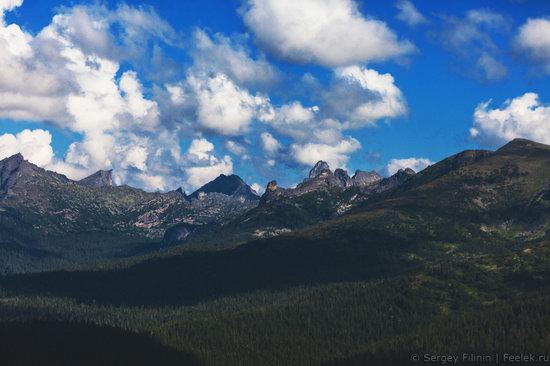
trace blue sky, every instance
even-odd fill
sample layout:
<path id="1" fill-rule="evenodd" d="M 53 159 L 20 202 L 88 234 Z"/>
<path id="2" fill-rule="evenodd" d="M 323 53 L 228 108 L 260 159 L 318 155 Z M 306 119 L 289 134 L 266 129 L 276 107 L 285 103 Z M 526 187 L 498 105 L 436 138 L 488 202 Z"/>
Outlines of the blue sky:
<path id="1" fill-rule="evenodd" d="M 407 166 L 417 170 L 463 149 L 496 148 L 514 137 L 524 137 L 550 144 L 550 4 L 545 1 L 453 1 L 251 0 L 84 2 L 0 0 L 0 91 L 0 159 L 20 151 L 33 163 L 77 179 L 100 169 L 113 169 L 118 182 L 153 190 L 169 190 L 182 186 L 189 192 L 221 173 L 235 173 L 259 187 L 276 178 L 283 187 L 298 183 L 316 159 L 328 160 L 333 168 L 376 170 L 387 175 Z"/>

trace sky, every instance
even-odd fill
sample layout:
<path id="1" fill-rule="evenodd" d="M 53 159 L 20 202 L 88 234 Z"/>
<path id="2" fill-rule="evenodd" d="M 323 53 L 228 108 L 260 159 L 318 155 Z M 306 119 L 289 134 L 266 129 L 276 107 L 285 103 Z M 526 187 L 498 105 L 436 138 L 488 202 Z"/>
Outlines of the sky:
<path id="1" fill-rule="evenodd" d="M 126 184 L 152 191 L 167 191 L 182 187 L 189 193 L 221 174 L 238 174 L 261 194 L 267 182 L 276 179 L 280 186 L 293 187 L 318 160 L 326 160 L 333 169 L 375 170 L 386 176 L 406 167 L 419 171 L 446 157 L 466 149 L 494 149 L 519 136 L 550 145 L 550 2 L 543 0 L 407 0 L 385 1 L 333 0 L 240 0 L 88 2 L 48 0 L 0 0 L 0 159 L 19 153 L 34 164 L 79 180 L 99 170 L 113 169 L 116 184 Z"/>

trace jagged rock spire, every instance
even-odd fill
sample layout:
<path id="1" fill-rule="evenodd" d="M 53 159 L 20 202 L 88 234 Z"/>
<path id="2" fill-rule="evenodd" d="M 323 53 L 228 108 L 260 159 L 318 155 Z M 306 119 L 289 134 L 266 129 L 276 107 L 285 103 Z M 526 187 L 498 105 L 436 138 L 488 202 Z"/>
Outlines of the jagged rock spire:
<path id="1" fill-rule="evenodd" d="M 324 161 L 320 161 L 315 164 L 315 166 L 310 170 L 309 174 L 309 178 L 312 179 L 319 177 L 323 171 L 328 170 L 330 170 L 329 164 Z"/>
<path id="2" fill-rule="evenodd" d="M 336 169 L 334 173 L 334 175 L 343 187 L 346 188 L 352 186 L 353 183 L 352 180 L 345 169 Z"/>

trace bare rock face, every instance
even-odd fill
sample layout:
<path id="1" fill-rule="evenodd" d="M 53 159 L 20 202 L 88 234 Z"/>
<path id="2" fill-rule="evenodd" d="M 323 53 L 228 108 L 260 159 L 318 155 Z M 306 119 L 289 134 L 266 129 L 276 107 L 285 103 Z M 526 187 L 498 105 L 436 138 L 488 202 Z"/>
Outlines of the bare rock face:
<path id="1" fill-rule="evenodd" d="M 372 185 L 382 180 L 383 178 L 381 175 L 374 171 L 367 172 L 359 170 L 358 169 L 352 178 L 353 184 L 354 186 L 363 187 Z"/>
<path id="2" fill-rule="evenodd" d="M 352 180 L 346 171 L 342 169 L 336 169 L 334 173 L 334 175 L 338 182 L 341 187 L 344 188 L 350 187 L 354 184 Z"/>
<path id="3" fill-rule="evenodd" d="M 409 167 L 405 169 L 401 169 L 396 173 L 392 176 L 388 178 L 385 178 L 378 182 L 373 186 L 373 193 L 380 193 L 394 188 L 401 185 L 407 181 L 417 173 Z"/>
<path id="4" fill-rule="evenodd" d="M 272 181 L 268 183 L 268 184 L 264 193 L 260 199 L 259 206 L 264 206 L 274 201 L 282 198 L 286 198 L 294 196 L 293 191 L 289 189 L 279 188 L 277 181 Z"/>
<path id="5" fill-rule="evenodd" d="M 17 154 L 10 157 L 0 161 L 0 195 L 4 195 L 9 193 L 9 192 L 15 185 L 20 178 L 27 176 L 31 176 L 33 172 L 33 168 L 31 164 L 27 161 L 24 158 L 21 154 Z"/>
<path id="6" fill-rule="evenodd" d="M 89 187 L 97 188 L 108 187 L 112 187 L 113 185 L 112 170 L 105 171 L 100 169 L 99 171 L 88 177 L 83 179 L 78 182 L 81 185 Z"/>
<path id="7" fill-rule="evenodd" d="M 343 170 L 340 170 L 341 179 L 336 177 L 334 173 L 330 169 L 329 165 L 323 161 L 319 161 L 310 171 L 308 177 L 294 189 L 292 189 L 292 193 L 296 195 L 300 195 L 315 191 L 328 190 L 335 188 L 342 188 L 344 183 L 340 180 L 345 180 L 345 175 Z"/>
<path id="8" fill-rule="evenodd" d="M 330 167 L 329 167 L 328 163 L 327 163 L 323 161 L 320 161 L 316 163 L 316 165 L 310 170 L 309 175 L 309 179 L 314 179 L 319 177 L 325 171 L 330 171 Z"/>

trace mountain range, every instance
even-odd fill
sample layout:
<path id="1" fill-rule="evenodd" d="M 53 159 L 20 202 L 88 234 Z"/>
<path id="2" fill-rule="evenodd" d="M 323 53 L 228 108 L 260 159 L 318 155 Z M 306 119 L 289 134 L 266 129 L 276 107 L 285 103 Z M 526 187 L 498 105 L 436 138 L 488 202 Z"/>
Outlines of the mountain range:
<path id="1" fill-rule="evenodd" d="M 145 335 L 203 365 L 406 365 L 412 354 L 507 352 L 543 354 L 548 351 L 550 280 L 550 146 L 517 138 L 496 151 L 468 150 L 449 157 L 417 173 L 407 169 L 385 179 L 374 172 L 357 172 L 352 176 L 340 169 L 333 171 L 324 161 L 316 164 L 302 183 L 293 188 L 281 188 L 272 180 L 261 198 L 237 176 L 221 176 L 188 196 L 179 191 L 152 194 L 128 187 L 113 187 L 107 171 L 79 183 L 41 169 L 16 156 L 0 161 L 0 231 L 4 276 L 0 276 L 0 321 L 21 322 L 44 320 L 74 324 L 108 326 Z"/>
<path id="2" fill-rule="evenodd" d="M 62 175 L 42 169 L 25 160 L 21 153 L 0 161 L 0 250 L 4 253 L 0 266 L 4 272 L 18 271 L 19 261 L 13 258 L 21 255 L 30 257 L 31 267 L 42 270 L 54 265 L 136 255 L 187 240 L 198 242 L 219 240 L 216 234 L 223 227 L 225 231 L 224 238 L 226 242 L 240 242 L 260 236 L 271 236 L 342 214 L 368 196 L 396 187 L 415 173 L 411 169 L 401 171 L 389 178 L 384 178 L 375 172 L 358 171 L 352 178 L 343 169 L 336 169 L 333 173 L 326 162 L 320 161 L 311 170 L 308 177 L 293 189 L 280 189 L 275 181 L 269 183 L 265 194 L 261 197 L 239 177 L 222 175 L 188 195 L 181 189 L 165 193 L 149 192 L 127 186 L 114 186 L 112 171 L 99 171 L 79 181 L 73 181 Z M 267 216 L 277 215 L 280 210 L 294 210 L 307 218 L 287 224 L 288 215 L 281 213 L 281 221 L 268 222 Z M 251 230 L 244 230 L 238 220 L 252 224 Z M 239 232 L 228 235 L 227 227 L 231 227 Z M 313 205 L 300 203 L 304 201 L 315 201 Z M 83 246 L 88 254 L 82 256 Z M 64 244 L 69 241 L 75 242 L 69 246 Z"/>

